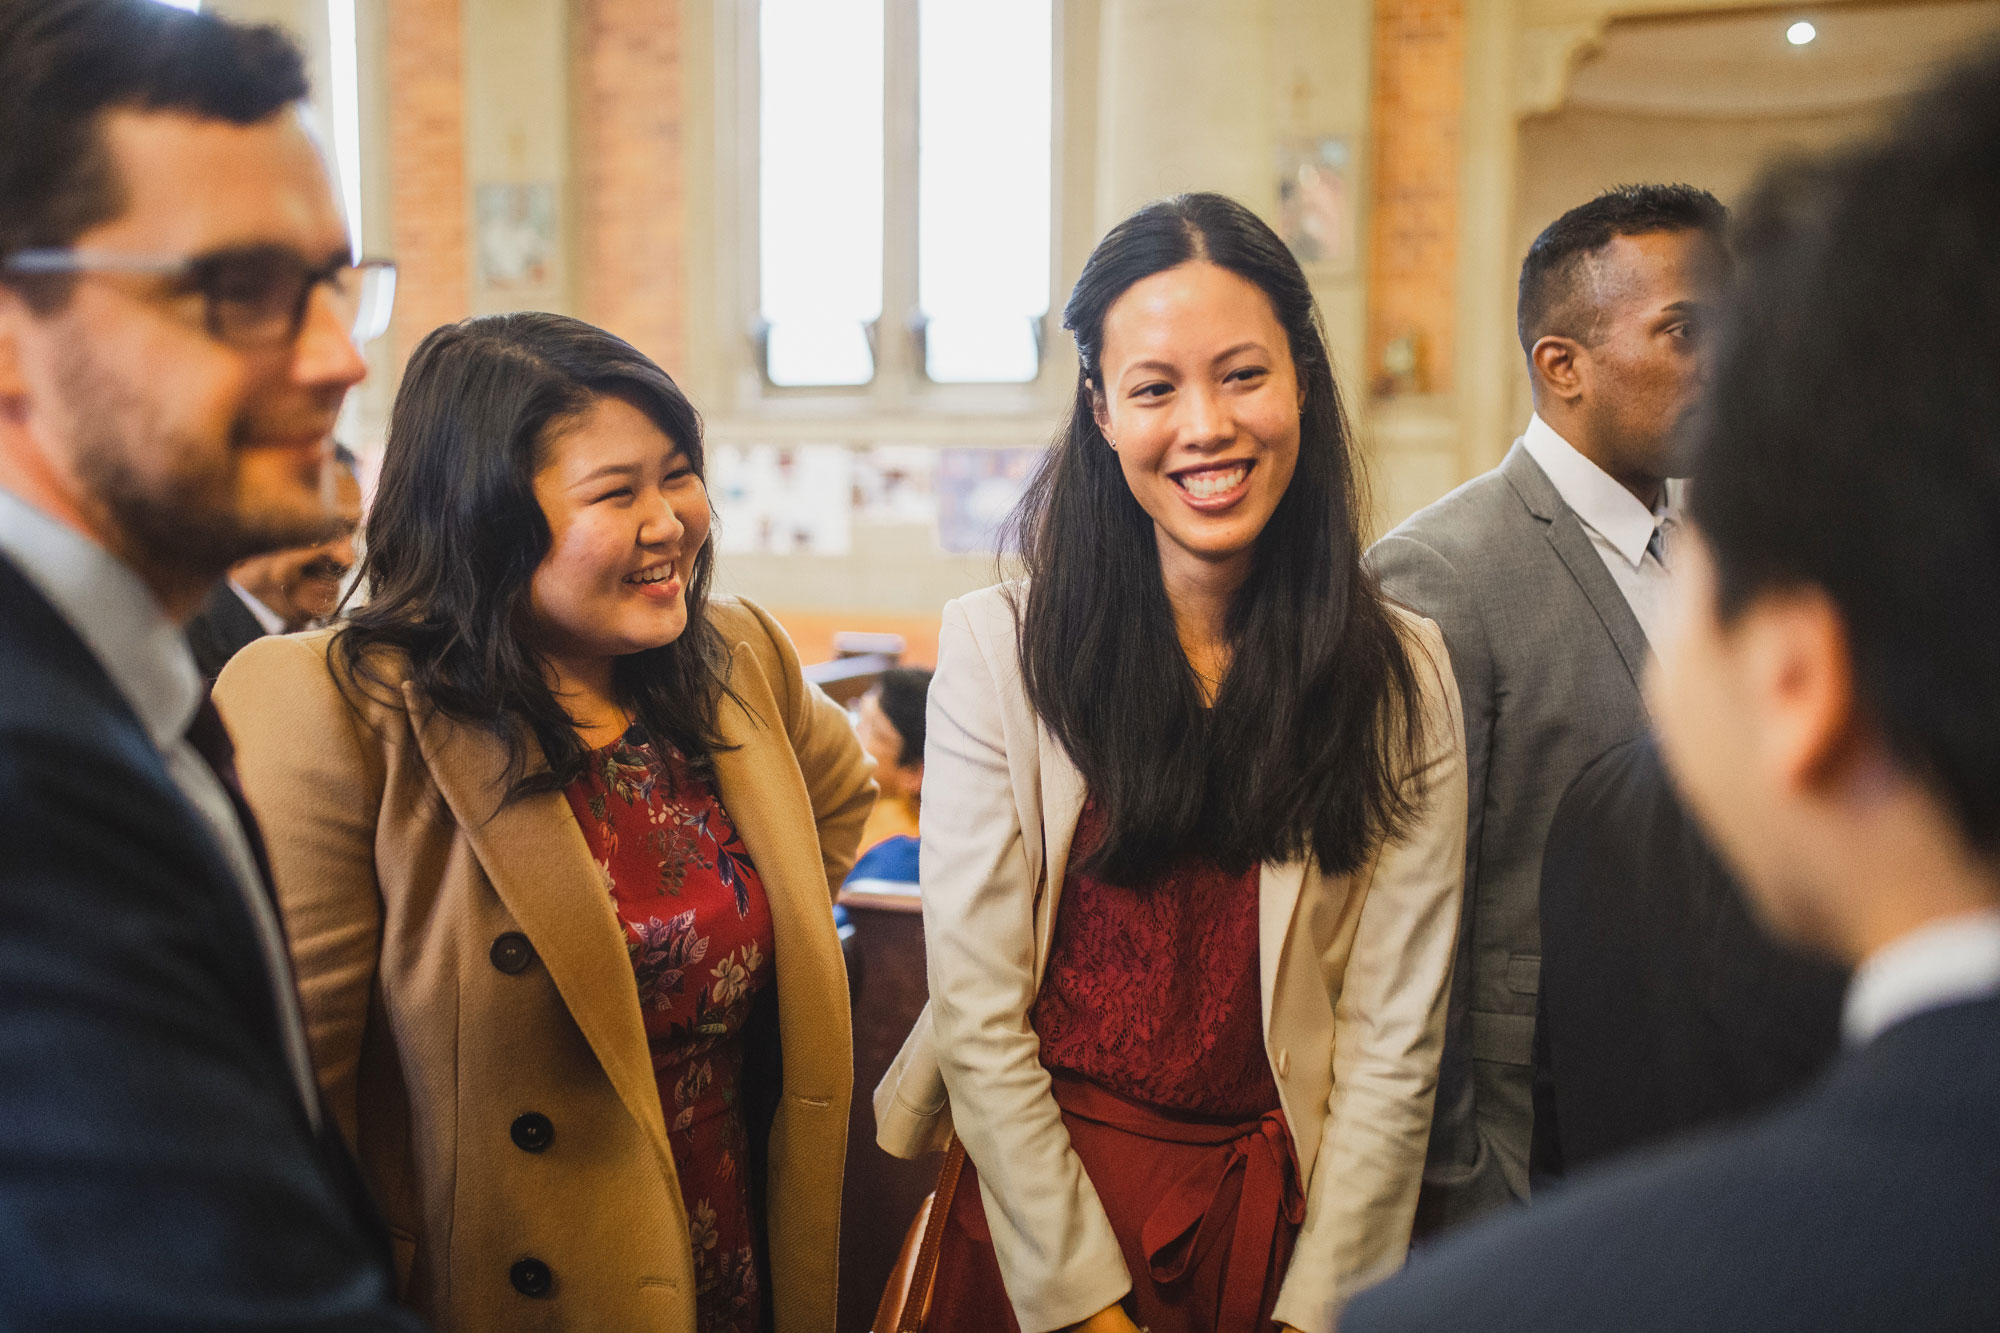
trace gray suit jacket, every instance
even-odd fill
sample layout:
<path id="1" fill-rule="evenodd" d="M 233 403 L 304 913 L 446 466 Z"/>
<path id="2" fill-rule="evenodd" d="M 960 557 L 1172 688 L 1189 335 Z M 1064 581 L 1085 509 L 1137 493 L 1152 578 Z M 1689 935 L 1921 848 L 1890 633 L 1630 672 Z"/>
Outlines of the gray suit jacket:
<path id="1" fill-rule="evenodd" d="M 1579 520 L 1518 440 L 1501 465 L 1409 518 L 1371 549 L 1368 560 L 1389 595 L 1439 625 L 1446 639 L 1465 714 L 1469 798 L 1465 908 L 1418 1231 L 1425 1235 L 1527 1194 L 1532 1110 L 1533 1032 L 1540 963 L 1539 881 L 1544 842 L 1560 797 L 1587 763 L 1648 725 L 1639 683 L 1649 650 L 1644 633 Z"/>

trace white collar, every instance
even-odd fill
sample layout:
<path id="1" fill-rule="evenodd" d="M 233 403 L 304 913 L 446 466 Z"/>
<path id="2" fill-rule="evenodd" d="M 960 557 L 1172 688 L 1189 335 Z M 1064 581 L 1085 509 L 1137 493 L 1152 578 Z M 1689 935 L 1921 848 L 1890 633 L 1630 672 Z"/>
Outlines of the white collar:
<path id="1" fill-rule="evenodd" d="M 1950 917 L 1927 924 L 1896 939 L 1869 956 L 1856 971 L 1847 991 L 1843 1017 L 1843 1032 L 1849 1044 L 1864 1044 L 1895 1024 L 1925 1011 L 2000 993 L 2000 907 Z"/>
<path id="2" fill-rule="evenodd" d="M 163 753 L 184 737 L 204 695 L 202 678 L 180 627 L 171 620 L 136 573 L 82 533 L 0 487 L 0 549 L 81 638 L 127 701 L 155 744 Z"/>
<path id="3" fill-rule="evenodd" d="M 1678 519 L 1679 483 L 1670 479 L 1663 488 L 1659 507 L 1650 511 L 1632 493 L 1574 447 L 1536 414 L 1532 416 L 1521 442 L 1567 504 L 1587 526 L 1604 538 L 1634 569 L 1638 569 L 1661 519 Z"/>
<path id="4" fill-rule="evenodd" d="M 285 620 L 234 579 L 230 577 L 227 581 L 229 587 L 256 619 L 268 635 L 283 635 L 288 632 Z"/>

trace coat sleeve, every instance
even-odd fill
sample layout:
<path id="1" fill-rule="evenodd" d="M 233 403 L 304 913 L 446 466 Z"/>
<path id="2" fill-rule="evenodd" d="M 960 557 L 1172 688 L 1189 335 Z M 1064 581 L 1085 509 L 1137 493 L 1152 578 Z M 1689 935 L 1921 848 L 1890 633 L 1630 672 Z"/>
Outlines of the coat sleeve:
<path id="1" fill-rule="evenodd" d="M 326 1171 L 273 1031 L 258 1015 L 269 1010 L 268 981 L 225 862 L 135 730 L 123 741 L 61 716 L 71 735 L 0 736 L 0 1213 L 0 1327 L 189 1330 L 415 1330 L 416 1320 L 390 1305 L 388 1268 Z"/>
<path id="2" fill-rule="evenodd" d="M 239 777 L 263 833 L 294 962 L 305 1023 L 322 1090 L 350 1146 L 357 1142 L 357 1081 L 361 1050 L 379 964 L 383 910 L 374 857 L 383 786 L 381 746 L 332 676 L 325 653 L 306 640 L 274 637 L 257 640 L 234 657 L 215 686 L 214 697 L 236 744 Z"/>
<path id="3" fill-rule="evenodd" d="M 785 711 L 784 725 L 805 781 L 815 818 L 830 893 L 837 893 L 854 863 L 865 823 L 875 801 L 874 763 L 862 746 L 847 713 L 816 685 L 804 679 L 797 652 L 786 632 L 760 607 L 739 599 L 738 605 L 754 616 L 768 637 L 769 650 L 775 659 L 775 678 L 770 682 Z"/>
<path id="4" fill-rule="evenodd" d="M 1303 1330 L 1330 1329 L 1340 1304 L 1357 1289 L 1391 1272 L 1404 1259 L 1422 1177 L 1456 947 L 1463 875 L 1466 795 L 1463 728 L 1444 644 L 1434 628 L 1426 624 L 1413 636 L 1413 662 L 1422 695 L 1425 749 L 1405 759 L 1403 783 L 1417 814 L 1409 829 L 1378 852 L 1345 964 L 1333 1018 L 1333 1078 L 1301 1230 L 1273 1318 Z M 1340 966 L 1330 955 L 1322 967 Z"/>
<path id="5" fill-rule="evenodd" d="M 1462 711 L 1465 735 L 1466 825 L 1463 911 L 1459 931 L 1459 956 L 1450 1004 L 1419 1223 L 1428 1230 L 1453 1225 L 1512 1199 L 1498 1153 L 1481 1139 L 1471 1060 L 1471 1024 L 1474 934 L 1480 900 L 1480 858 L 1489 764 L 1498 713 L 1492 652 L 1480 606 L 1459 569 L 1446 556 L 1417 536 L 1391 533 L 1370 550 L 1367 560 L 1389 597 L 1434 622 L 1444 637 Z"/>
<path id="6" fill-rule="evenodd" d="M 1108 1217 L 1068 1138 L 1027 1016 L 1035 994 L 1035 910 L 1040 868 L 1023 835 L 1020 811 L 1040 809 L 1034 727 L 1024 698 L 1008 709 L 1002 693 L 1019 696 L 1018 673 L 1010 660 L 995 661 L 971 629 L 964 606 L 956 601 L 945 608 L 936 671 L 929 693 L 921 831 L 921 877 L 935 1046 L 957 1133 L 976 1169 L 1002 1278 L 1023 1333 L 1040 1333 L 1080 1321 L 1123 1298 L 1131 1282 Z"/>

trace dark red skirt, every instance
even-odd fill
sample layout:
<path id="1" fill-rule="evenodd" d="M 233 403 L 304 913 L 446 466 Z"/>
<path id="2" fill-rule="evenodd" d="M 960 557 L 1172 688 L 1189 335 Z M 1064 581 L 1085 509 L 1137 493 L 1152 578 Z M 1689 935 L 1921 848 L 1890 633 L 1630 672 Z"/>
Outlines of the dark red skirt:
<path id="1" fill-rule="evenodd" d="M 1124 1307 L 1138 1325 L 1152 1333 L 1266 1333 L 1304 1209 L 1295 1153 L 1284 1114 L 1275 1109 L 1248 1123 L 1228 1124 L 1177 1118 L 1061 1072 L 1053 1072 L 1054 1094 L 1073 1146 L 1108 1215 L 1134 1285 Z M 1020 1333 L 1000 1275 L 972 1162 L 968 1157 L 947 1218 L 937 1267 L 930 1333 Z"/>

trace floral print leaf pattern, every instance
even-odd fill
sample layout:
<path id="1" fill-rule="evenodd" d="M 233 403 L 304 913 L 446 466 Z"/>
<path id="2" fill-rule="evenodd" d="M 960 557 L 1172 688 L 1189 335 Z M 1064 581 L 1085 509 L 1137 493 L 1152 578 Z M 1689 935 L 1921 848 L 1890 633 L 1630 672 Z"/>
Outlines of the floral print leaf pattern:
<path id="1" fill-rule="evenodd" d="M 752 1212 L 745 1170 L 749 1140 L 741 1111 L 742 1035 L 754 1007 L 775 981 L 773 925 L 761 878 L 716 791 L 669 747 L 660 755 L 637 728 L 612 745 L 592 752 L 585 772 L 565 792 L 622 925 L 688 1222 L 696 1279 L 695 1333 L 758 1333 L 763 1303 L 756 1276 L 762 1225 Z"/>
<path id="2" fill-rule="evenodd" d="M 640 922 L 627 922 L 627 946 L 635 968 L 642 1007 L 663 1008 L 682 988 L 686 970 L 706 957 L 709 940 L 695 933 L 695 911 L 688 910 L 664 921 L 656 917 Z"/>

